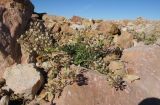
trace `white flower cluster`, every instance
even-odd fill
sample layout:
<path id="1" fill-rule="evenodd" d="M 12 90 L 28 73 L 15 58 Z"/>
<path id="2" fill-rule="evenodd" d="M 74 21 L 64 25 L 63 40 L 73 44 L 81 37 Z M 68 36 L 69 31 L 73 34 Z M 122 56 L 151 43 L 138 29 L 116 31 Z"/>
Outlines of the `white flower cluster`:
<path id="1" fill-rule="evenodd" d="M 36 54 L 40 54 L 44 52 L 45 50 L 45 49 L 53 47 L 53 35 L 49 33 L 49 32 L 45 27 L 43 23 L 43 21 L 36 20 L 36 21 L 31 22 L 30 25 L 28 32 L 27 30 L 25 34 L 21 35 L 21 36 L 18 40 L 18 42 L 24 45 L 28 52 L 29 51 L 30 53 L 34 51 L 38 53 Z"/>

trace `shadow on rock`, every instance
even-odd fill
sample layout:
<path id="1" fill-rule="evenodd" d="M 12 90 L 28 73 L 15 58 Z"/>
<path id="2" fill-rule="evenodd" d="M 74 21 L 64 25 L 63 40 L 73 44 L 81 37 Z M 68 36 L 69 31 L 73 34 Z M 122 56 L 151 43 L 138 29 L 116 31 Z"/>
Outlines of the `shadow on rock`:
<path id="1" fill-rule="evenodd" d="M 87 85 L 88 85 L 88 78 L 87 78 L 82 74 L 78 74 L 76 77 L 76 82 L 78 86 Z"/>
<path id="2" fill-rule="evenodd" d="M 160 105 L 160 99 L 156 98 L 147 98 L 143 100 L 137 105 Z"/>

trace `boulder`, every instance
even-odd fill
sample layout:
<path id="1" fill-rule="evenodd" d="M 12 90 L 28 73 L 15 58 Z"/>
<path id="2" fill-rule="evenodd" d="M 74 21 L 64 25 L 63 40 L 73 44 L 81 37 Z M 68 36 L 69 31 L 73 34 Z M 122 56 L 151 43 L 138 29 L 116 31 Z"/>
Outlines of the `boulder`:
<path id="1" fill-rule="evenodd" d="M 128 49 L 125 50 L 123 54 L 122 59 L 122 60 L 127 63 L 125 64 L 125 68 L 128 73 L 129 74 L 136 75 L 140 77 L 140 80 L 135 81 L 131 83 L 127 83 L 127 85 L 123 91 L 119 90 L 117 91 L 112 87 L 111 87 L 107 81 L 105 76 L 100 74 L 93 71 L 89 71 L 85 73 L 84 74 L 87 79 L 88 77 L 88 85 L 79 86 L 76 84 L 71 85 L 64 88 L 64 90 L 59 98 L 57 98 L 53 101 L 58 105 L 91 105 L 147 105 L 149 104 L 144 104 L 147 100 L 151 100 L 148 102 L 152 103 L 156 103 L 157 101 L 156 100 L 160 98 L 160 94 L 159 92 L 160 88 L 159 83 L 160 85 L 160 78 L 159 80 L 160 74 L 160 47 L 158 46 L 142 46 L 140 47 L 136 47 Z M 160 104 L 156 104 L 154 105 L 158 105 Z"/>
<path id="2" fill-rule="evenodd" d="M 64 23 L 66 24 L 61 25 L 61 32 L 65 33 L 66 34 L 73 35 L 77 32 L 75 30 L 71 28 L 69 23 Z"/>
<path id="3" fill-rule="evenodd" d="M 72 22 L 76 24 L 82 24 L 83 18 L 82 18 L 78 16 L 74 16 L 71 18 L 71 22 Z"/>
<path id="4" fill-rule="evenodd" d="M 65 19 L 65 17 L 60 16 L 50 15 L 44 14 L 42 17 L 42 18 L 44 21 L 48 21 L 52 22 L 55 21 L 59 22 L 62 21 L 62 23 Z"/>
<path id="5" fill-rule="evenodd" d="M 53 28 L 52 31 L 52 33 L 60 33 L 61 29 L 61 24 L 57 23 L 56 23 Z"/>
<path id="6" fill-rule="evenodd" d="M 159 80 L 160 74 L 160 47 L 156 45 L 152 45 L 146 46 L 148 45 L 142 45 L 144 46 L 140 46 L 134 47 L 124 50 L 122 58 L 122 61 L 126 62 L 125 65 L 126 70 L 129 74 L 133 74 L 139 76 L 141 81 L 135 82 L 134 87 L 137 87 L 137 91 L 135 97 L 139 98 L 138 97 L 138 94 L 140 94 L 141 97 L 140 98 L 142 99 L 151 97 L 160 98 L 160 93 L 158 92 L 160 88 L 159 83 L 160 85 L 160 78 Z M 138 91 L 139 89 L 139 92 Z"/>
<path id="7" fill-rule="evenodd" d="M 63 23 L 65 20 L 65 18 L 61 16 L 49 15 L 45 14 L 42 16 L 42 20 L 44 20 L 44 23 L 46 27 L 50 29 L 54 27 L 57 23 Z M 58 27 L 59 27 L 59 26 L 58 25 Z"/>
<path id="8" fill-rule="evenodd" d="M 117 25 L 111 22 L 103 21 L 99 23 L 96 30 L 97 30 L 105 34 L 109 34 L 114 35 L 118 34 L 119 36 L 121 33 L 121 32 Z"/>
<path id="9" fill-rule="evenodd" d="M 3 55 L 4 59 L 8 56 L 10 55 L 13 60 L 18 63 L 22 62 L 21 61 L 21 50 L 20 45 L 19 45 L 16 40 L 25 30 L 31 16 L 34 8 L 30 0 L 1 0 L 0 3 L 0 51 Z M 8 64 L 0 63 L 0 67 L 2 68 L 0 71 L 1 71 L 6 68 Z"/>
<path id="10" fill-rule="evenodd" d="M 126 31 L 122 31 L 121 35 L 120 36 L 116 35 L 118 36 L 115 36 L 114 41 L 115 42 L 118 47 L 119 45 L 119 47 L 124 49 L 132 47 L 134 45 L 133 36 L 132 34 Z"/>
<path id="11" fill-rule="evenodd" d="M 36 70 L 32 64 L 18 64 L 20 65 L 16 65 L 6 69 L 6 70 L 3 77 L 6 81 L 6 85 L 11 89 L 13 90 L 15 94 L 25 94 L 27 96 L 29 95 L 34 96 L 38 91 L 42 85 L 44 81 L 43 77 L 40 72 Z"/>

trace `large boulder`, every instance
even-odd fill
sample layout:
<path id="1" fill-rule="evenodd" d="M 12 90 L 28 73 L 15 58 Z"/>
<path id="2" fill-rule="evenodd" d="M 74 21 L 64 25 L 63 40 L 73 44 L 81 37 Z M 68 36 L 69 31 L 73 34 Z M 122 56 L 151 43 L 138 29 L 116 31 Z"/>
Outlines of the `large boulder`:
<path id="1" fill-rule="evenodd" d="M 141 80 L 137 82 L 135 82 L 134 86 L 138 88 L 137 90 L 141 91 L 141 98 L 153 97 L 160 98 L 160 93 L 157 91 L 160 90 L 160 55 L 160 46 L 154 45 L 146 46 L 148 45 L 144 45 L 142 46 L 132 47 L 132 48 L 124 50 L 123 54 L 122 59 L 125 63 L 125 65 L 127 72 L 131 74 L 137 75 L 139 76 Z"/>
<path id="2" fill-rule="evenodd" d="M 0 52 L 2 52 L 4 60 L 9 54 L 11 57 L 15 62 L 20 63 L 21 61 L 21 51 L 20 46 L 16 41 L 19 36 L 25 31 L 27 24 L 28 23 L 31 16 L 34 8 L 30 0 L 1 0 L 0 3 Z M 4 64 L 0 62 L 0 67 L 1 69 Z"/>
<path id="3" fill-rule="evenodd" d="M 30 95 L 28 96 L 34 96 L 38 91 L 41 87 L 44 81 L 44 79 L 42 75 L 39 71 L 36 70 L 32 64 L 21 64 L 13 66 L 9 68 L 8 67 L 4 74 L 4 76 L 3 76 L 6 81 L 6 85 L 9 86 L 7 87 L 13 90 L 15 94 L 25 94 L 26 96 Z"/>
<path id="4" fill-rule="evenodd" d="M 129 75 L 133 75 L 141 77 L 140 78 L 140 80 L 135 81 L 131 83 L 129 82 L 128 82 L 126 87 L 123 91 L 119 90 L 118 91 L 110 86 L 109 86 L 105 76 L 92 71 L 87 72 L 83 75 L 88 78 L 88 85 L 80 86 L 76 84 L 65 87 L 61 97 L 54 100 L 54 102 L 58 105 L 151 105 L 153 104 L 144 104 L 147 102 L 146 101 L 150 103 L 156 103 L 155 105 L 159 105 L 156 100 L 158 100 L 159 97 L 160 99 L 160 94 L 159 92 L 160 88 L 159 83 L 160 85 L 160 78 L 159 80 L 160 74 L 160 47 L 158 46 L 140 46 L 142 47 L 138 47 L 127 49 L 124 52 L 122 58 L 123 61 L 126 62 L 125 66 L 127 71 Z"/>

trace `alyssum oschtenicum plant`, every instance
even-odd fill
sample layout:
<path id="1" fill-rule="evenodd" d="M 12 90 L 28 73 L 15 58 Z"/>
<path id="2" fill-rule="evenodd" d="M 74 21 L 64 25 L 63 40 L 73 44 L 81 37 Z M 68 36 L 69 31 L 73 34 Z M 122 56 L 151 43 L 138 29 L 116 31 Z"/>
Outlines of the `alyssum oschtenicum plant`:
<path id="1" fill-rule="evenodd" d="M 90 63 L 91 63 L 99 58 L 104 56 L 106 54 L 100 50 L 102 49 L 97 50 L 96 48 L 96 51 L 94 47 L 90 47 L 90 46 L 82 42 L 76 42 L 78 43 L 69 44 L 62 46 L 61 50 L 62 50 L 68 54 L 72 57 L 73 64 L 83 66 L 81 67 L 85 67 L 88 68 Z"/>

